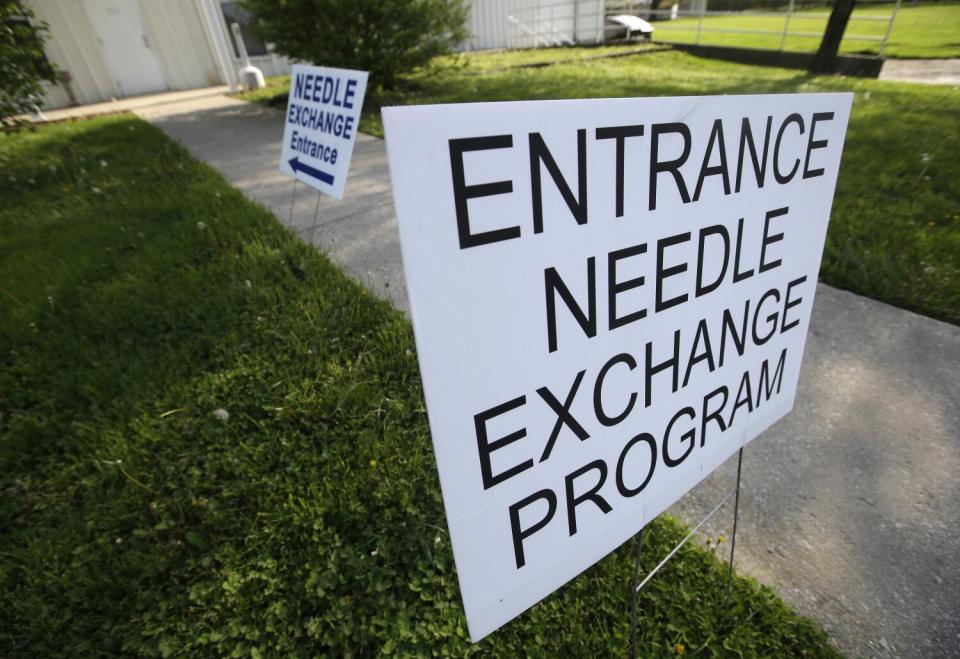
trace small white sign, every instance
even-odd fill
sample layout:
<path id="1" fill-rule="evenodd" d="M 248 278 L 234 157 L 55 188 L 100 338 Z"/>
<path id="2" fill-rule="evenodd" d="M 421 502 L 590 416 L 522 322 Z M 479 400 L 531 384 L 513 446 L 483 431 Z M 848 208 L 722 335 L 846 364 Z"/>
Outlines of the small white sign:
<path id="1" fill-rule="evenodd" d="M 342 198 L 360 119 L 368 72 L 304 65 L 293 65 L 280 163 L 281 171 L 337 199 Z"/>
<path id="2" fill-rule="evenodd" d="M 383 114 L 405 269 L 428 413 L 470 636 L 478 641 L 622 544 L 729 457 L 792 408 L 853 94 L 773 95 L 494 103 L 386 108 Z"/>

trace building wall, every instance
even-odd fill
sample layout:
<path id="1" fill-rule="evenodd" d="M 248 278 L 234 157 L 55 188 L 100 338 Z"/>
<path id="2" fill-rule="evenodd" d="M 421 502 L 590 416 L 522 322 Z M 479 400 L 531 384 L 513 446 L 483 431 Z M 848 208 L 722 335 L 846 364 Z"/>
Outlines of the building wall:
<path id="1" fill-rule="evenodd" d="M 232 83 L 235 79 L 232 62 L 227 61 L 214 20 L 222 21 L 216 0 L 127 0 L 138 5 L 143 16 L 144 28 L 168 90 L 178 90 Z M 60 69 L 69 73 L 71 97 L 64 85 L 48 86 L 45 108 L 61 107 L 75 103 L 84 104 L 100 102 L 119 97 L 120 93 L 111 75 L 88 15 L 81 0 L 25 0 L 40 20 L 46 21 L 50 28 L 46 48 L 47 55 Z"/>
<path id="2" fill-rule="evenodd" d="M 166 79 L 169 89 L 178 90 L 218 85 L 226 82 L 218 68 L 209 35 L 205 33 L 198 3 L 194 0 L 165 0 L 161 2 L 140 0 L 139 4 L 143 12 L 147 29 L 151 32 L 156 44 L 154 49 Z"/>
<path id="3" fill-rule="evenodd" d="M 77 103 L 84 104 L 98 102 L 116 95 L 117 90 L 102 59 L 93 29 L 80 2 L 69 2 L 62 0 L 27 0 L 26 4 L 35 14 L 37 18 L 47 23 L 49 28 L 45 50 L 47 57 L 62 70 L 68 73 L 73 80 L 70 85 Z M 59 85 L 53 88 L 49 87 L 45 107 L 62 107 L 70 104 L 70 99 L 63 87 Z"/>

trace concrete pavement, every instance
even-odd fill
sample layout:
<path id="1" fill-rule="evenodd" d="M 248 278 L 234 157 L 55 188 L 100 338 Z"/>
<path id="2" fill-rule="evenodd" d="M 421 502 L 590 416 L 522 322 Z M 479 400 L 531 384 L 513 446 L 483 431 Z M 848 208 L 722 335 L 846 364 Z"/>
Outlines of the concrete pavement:
<path id="1" fill-rule="evenodd" d="M 37 122 L 52 122 L 91 117 L 111 113 L 133 111 L 169 104 L 180 104 L 203 98 L 220 97 L 231 90 L 228 85 L 224 85 L 210 87 L 166 92 L 136 96 L 99 103 L 69 107 L 45 111 L 42 115 L 31 118 Z"/>
<path id="2" fill-rule="evenodd" d="M 931 84 L 960 85 L 960 59 L 955 58 L 951 59 L 925 59 L 911 60 L 889 59 L 884 62 L 879 76 L 881 80 Z"/>
<path id="3" fill-rule="evenodd" d="M 301 183 L 293 184 L 293 180 L 278 170 L 283 114 L 276 110 L 223 96 L 190 100 L 181 104 L 146 107 L 135 111 L 137 115 L 158 126 L 220 172 L 235 186 L 272 211 L 280 221 L 294 229 L 357 279 L 399 308 L 406 309 L 407 299 L 388 169 L 383 140 L 358 133 L 345 196 L 342 202 L 320 194 Z M 315 211 L 319 221 L 313 226 Z"/>
<path id="4" fill-rule="evenodd" d="M 788 603 L 823 624 L 842 651 L 853 656 L 956 657 L 960 652 L 960 462 L 960 329 L 822 284 L 817 292 L 794 411 L 744 449 L 741 510 L 736 557 L 737 569 L 774 588 Z M 730 459 L 671 510 L 689 522 L 699 518 L 735 486 L 736 458 Z M 705 525 L 705 535 L 727 534 L 727 542 L 721 551 L 728 552 L 732 511 L 726 509 Z"/>
<path id="5" fill-rule="evenodd" d="M 960 329 L 821 284 L 818 288 L 795 411 L 745 448 L 737 567 L 776 589 L 786 601 L 827 628 L 839 649 L 853 656 L 955 656 L 960 650 L 960 398 Z M 222 96 L 146 108 L 136 111 L 222 173 L 234 185 L 265 206 L 375 292 L 405 310 L 407 299 L 383 141 L 359 135 L 344 201 L 338 202 L 298 185 L 294 205 L 291 180 L 277 171 L 282 131 L 282 113 Z M 734 487 L 735 457 L 670 510 L 694 524 Z M 730 534 L 730 504 L 705 526 L 707 535 Z M 315 208 L 320 220 L 311 233 Z"/>

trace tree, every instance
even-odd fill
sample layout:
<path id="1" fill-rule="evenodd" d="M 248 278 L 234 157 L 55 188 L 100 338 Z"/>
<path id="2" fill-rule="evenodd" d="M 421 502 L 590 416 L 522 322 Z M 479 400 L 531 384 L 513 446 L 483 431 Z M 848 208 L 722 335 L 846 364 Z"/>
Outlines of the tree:
<path id="1" fill-rule="evenodd" d="M 818 73 L 828 73 L 833 72 L 839 47 L 854 7 L 855 0 L 835 0 L 821 44 L 815 57 L 812 67 L 812 71 Z"/>
<path id="2" fill-rule="evenodd" d="M 56 69 L 45 56 L 43 48 L 47 30 L 46 24 L 35 20 L 32 11 L 22 6 L 18 0 L 0 0 L 0 127 L 14 126 L 21 122 L 16 118 L 34 111 L 39 107 L 44 92 L 41 81 L 56 82 Z"/>
<path id="3" fill-rule="evenodd" d="M 447 53 L 467 37 L 466 22 L 467 8 L 463 0 L 245 0 L 244 4 L 257 18 L 256 29 L 265 40 L 274 44 L 276 51 L 292 58 L 323 65 L 364 70 L 369 71 L 371 87 L 393 88 L 401 74 L 427 64 L 435 56 Z"/>

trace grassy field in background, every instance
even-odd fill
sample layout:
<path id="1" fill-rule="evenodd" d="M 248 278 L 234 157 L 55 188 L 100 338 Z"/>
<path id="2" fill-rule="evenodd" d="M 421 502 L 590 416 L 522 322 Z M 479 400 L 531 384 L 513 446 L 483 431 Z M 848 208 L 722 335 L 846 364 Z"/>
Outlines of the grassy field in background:
<path id="1" fill-rule="evenodd" d="M 960 4 L 944 5 L 902 6 L 897 13 L 890 39 L 883 56 L 893 58 L 939 58 L 960 57 Z M 730 46 L 780 50 L 782 41 L 781 33 L 787 15 L 754 15 L 745 12 L 738 15 L 712 16 L 703 19 L 700 43 L 706 45 Z M 888 26 L 887 20 L 869 20 L 870 16 L 886 19 L 893 13 L 894 4 L 869 4 L 858 6 L 854 11 L 841 44 L 840 53 L 879 53 L 880 42 L 857 40 L 853 36 L 883 37 Z M 818 48 L 829 14 L 829 9 L 793 13 L 788 28 L 792 32 L 817 34 L 813 37 L 788 36 L 783 48 L 788 51 L 815 52 Z M 676 20 L 655 22 L 654 41 L 666 43 L 695 43 L 699 19 L 695 17 L 684 17 Z M 754 34 L 711 32 L 710 29 L 745 29 L 774 31 L 779 34 Z"/>
<path id="2" fill-rule="evenodd" d="M 462 68 L 466 75 L 476 75 L 502 71 L 503 69 L 515 67 L 535 67 L 562 63 L 583 62 L 611 57 L 615 58 L 650 52 L 670 47 L 644 42 L 585 48 L 548 48 L 504 51 L 496 50 L 466 52 L 441 60 L 453 69 Z M 270 81 L 272 85 L 282 84 L 288 77 L 281 76 Z"/>
<path id="3" fill-rule="evenodd" d="M 156 129 L 129 116 L 51 126 L 0 138 L 0 426 L 0 656 L 426 656 L 625 656 L 628 646 L 632 546 L 625 546 L 477 646 L 468 643 L 428 431 L 411 327 L 405 316 L 374 297 Z M 641 594 L 640 656 L 836 656 L 817 627 L 789 610 L 772 591 L 746 579 L 735 578 L 730 601 L 725 603 L 726 567 L 708 550 L 689 543 Z M 684 533 L 679 523 L 661 516 L 646 533 L 643 569 L 648 571 Z"/>
<path id="4" fill-rule="evenodd" d="M 852 91 L 855 97 L 821 271 L 822 281 L 895 305 L 960 325 L 960 124 L 960 90 L 946 86 L 901 84 L 865 79 L 830 76 L 816 77 L 801 71 L 725 63 L 677 52 L 661 52 L 535 68 L 502 69 L 534 61 L 542 62 L 546 52 L 559 60 L 588 56 L 596 49 L 556 49 L 548 51 L 519 51 L 461 57 L 441 62 L 438 70 L 410 77 L 406 90 L 368 97 L 361 126 L 362 131 L 381 136 L 380 105 L 561 98 Z M 284 108 L 288 78 L 271 79 L 269 87 L 245 97 Z"/>

